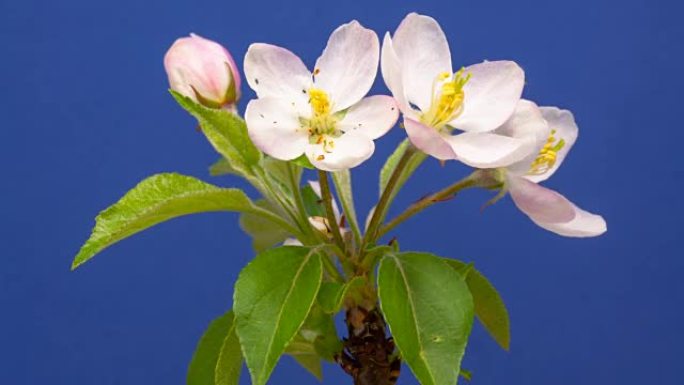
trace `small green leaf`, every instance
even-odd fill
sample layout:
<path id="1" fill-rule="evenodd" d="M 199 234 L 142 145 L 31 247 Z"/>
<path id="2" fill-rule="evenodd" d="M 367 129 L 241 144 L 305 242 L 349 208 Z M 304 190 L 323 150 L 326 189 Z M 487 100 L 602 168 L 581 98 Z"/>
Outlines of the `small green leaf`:
<path id="1" fill-rule="evenodd" d="M 234 321 L 234 317 L 231 310 L 231 327 L 228 334 L 224 340 L 215 368 L 215 385 L 238 385 L 240 377 L 241 368 L 243 360 L 240 344 L 236 332 L 236 325 Z"/>
<path id="2" fill-rule="evenodd" d="M 445 258 L 445 261 L 462 274 L 466 271 L 465 280 L 473 297 L 475 312 L 477 317 L 491 336 L 504 350 L 508 351 L 510 347 L 510 322 L 508 312 L 504 303 L 499 293 L 487 278 L 469 264 L 453 259 Z"/>
<path id="3" fill-rule="evenodd" d="M 382 260 L 378 272 L 378 291 L 382 310 L 403 360 L 407 363 L 422 385 L 438 385 L 455 384 L 458 378 L 461 362 L 473 322 L 473 305 L 472 298 L 465 283 L 459 274 L 448 266 L 441 258 L 427 253 L 406 252 L 386 255 Z"/>
<path id="4" fill-rule="evenodd" d="M 211 165 L 209 169 L 210 176 L 220 176 L 230 174 L 237 175 L 241 175 L 234 169 L 233 169 L 229 162 L 225 158 L 221 157 L 221 158 Z"/>
<path id="5" fill-rule="evenodd" d="M 338 353 L 342 350 L 342 344 L 338 337 L 334 322 L 333 315 L 325 313 L 321 307 L 314 305 L 305 322 L 300 329 L 299 334 L 304 340 L 312 344 L 317 355 L 329 361 L 334 361 L 334 355 Z"/>
<path id="6" fill-rule="evenodd" d="M 261 216 L 249 213 L 243 213 L 240 217 L 239 224 L 242 230 L 251 236 L 253 249 L 258 253 L 267 249 L 283 241 L 292 235 L 273 222 Z M 265 200 L 260 200 L 255 202 L 256 205 L 268 211 L 275 212 L 275 208 Z"/>
<path id="7" fill-rule="evenodd" d="M 291 162 L 301 167 L 309 169 L 315 169 L 315 168 L 306 155 L 303 154 L 297 158 L 293 160 L 291 160 Z"/>
<path id="8" fill-rule="evenodd" d="M 390 178 L 397 166 L 400 160 L 410 145 L 409 139 L 404 139 L 386 161 L 381 170 L 379 181 L 379 193 L 381 196 Z M 407 180 L 426 158 L 425 154 L 421 152 L 417 152 L 411 159 L 405 168 L 399 180 L 392 196 L 392 199 Z"/>
<path id="9" fill-rule="evenodd" d="M 202 131 L 215 149 L 223 156 L 233 169 L 238 171 L 245 175 L 252 175 L 252 167 L 260 161 L 262 154 L 254 145 L 249 138 L 245 122 L 238 116 L 226 110 L 207 108 L 187 97 L 171 90 L 171 93 L 178 103 L 199 121 Z"/>
<path id="10" fill-rule="evenodd" d="M 317 249 L 295 246 L 285 246 L 264 251 L 242 270 L 235 286 L 234 299 L 234 309 L 237 326 L 237 332 L 254 385 L 265 385 L 277 362 L 306 319 L 314 302 L 322 280 L 322 265 L 321 256 Z"/>
<path id="11" fill-rule="evenodd" d="M 465 369 L 461 368 L 460 371 L 460 376 L 466 380 L 469 381 L 473 380 L 472 379 L 472 373 L 469 371 Z"/>
<path id="12" fill-rule="evenodd" d="M 327 313 L 333 314 L 340 311 L 344 303 L 345 299 L 356 294 L 357 290 L 364 286 L 365 280 L 363 277 L 358 276 L 353 278 L 348 282 L 344 284 L 340 284 L 335 282 L 325 282 L 321 287 L 318 297 L 318 302 L 323 310 Z"/>
<path id="13" fill-rule="evenodd" d="M 352 190 L 351 175 L 350 171 L 348 169 L 339 171 L 332 173 L 333 179 L 338 196 L 342 205 L 343 211 L 347 221 L 354 235 L 356 242 L 360 244 L 361 237 L 354 203 Z"/>
<path id="14" fill-rule="evenodd" d="M 326 217 L 325 208 L 323 202 L 321 198 L 313 188 L 308 184 L 301 187 L 301 192 L 303 200 L 304 206 L 307 216 L 313 216 Z"/>
<path id="15" fill-rule="evenodd" d="M 294 359 L 304 368 L 315 377 L 320 381 L 322 381 L 322 363 L 320 358 L 315 352 L 311 354 L 291 354 Z"/>
<path id="16" fill-rule="evenodd" d="M 237 384 L 242 359 L 240 353 L 240 348 L 235 333 L 235 328 L 233 312 L 229 311 L 222 316 L 212 321 L 197 345 L 196 349 L 188 369 L 187 377 L 186 381 L 188 385 L 211 385 L 220 384 L 214 376 L 219 365 L 230 370 L 230 376 L 227 378 L 234 378 L 233 382 L 225 381 L 220 383 L 222 385 L 228 385 Z M 238 346 L 236 350 L 228 345 Z M 220 360 L 220 355 L 224 355 L 223 361 Z M 228 351 L 224 354 L 224 349 Z"/>
<path id="17" fill-rule="evenodd" d="M 154 175 L 144 180 L 128 192 L 116 203 L 100 213 L 96 219 L 96 224 L 90 237 L 82 247 L 72 263 L 73 270 L 110 245 L 154 225 L 176 217 L 195 213 L 217 211 L 235 211 L 260 212 L 241 190 L 221 188 L 188 176 L 172 173 Z"/>

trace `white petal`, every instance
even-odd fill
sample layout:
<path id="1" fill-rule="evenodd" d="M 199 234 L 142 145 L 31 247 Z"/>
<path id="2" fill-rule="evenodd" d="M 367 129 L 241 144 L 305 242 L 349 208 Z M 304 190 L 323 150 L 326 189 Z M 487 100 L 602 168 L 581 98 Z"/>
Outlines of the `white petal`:
<path id="1" fill-rule="evenodd" d="M 445 160 L 456 159 L 456 155 L 453 150 L 451 145 L 447 142 L 445 137 L 441 135 L 436 129 L 409 118 L 404 117 L 404 125 L 408 136 L 413 145 L 425 153 L 438 159 Z"/>
<path id="2" fill-rule="evenodd" d="M 371 88 L 377 73 L 379 57 L 379 41 L 375 32 L 365 28 L 355 20 L 337 28 L 331 35 L 321 57 L 317 60 L 314 73 L 315 79 L 315 86 L 324 90 L 329 94 L 333 103 L 334 111 L 346 109 L 363 98 Z"/>
<path id="3" fill-rule="evenodd" d="M 290 160 L 299 157 L 303 152 L 308 143 L 308 132 L 301 127 L 296 109 L 285 100 L 273 98 L 252 99 L 245 110 L 245 119 L 248 129 L 248 133 L 251 139 L 258 148 L 272 157 L 283 160 Z"/>
<path id="4" fill-rule="evenodd" d="M 249 46 L 244 61 L 245 76 L 249 85 L 256 93 L 259 98 L 268 97 L 277 97 L 290 99 L 299 102 L 308 100 L 307 90 L 312 86 L 311 74 L 299 57 L 287 49 L 269 44 L 256 43 Z"/>
<path id="5" fill-rule="evenodd" d="M 298 239 L 294 238 L 288 238 L 283 242 L 283 246 L 302 246 L 303 244 Z"/>
<path id="6" fill-rule="evenodd" d="M 556 192 L 529 181 L 524 178 L 512 176 L 508 176 L 506 181 L 509 192 L 516 206 L 527 215 L 535 222 L 552 223 L 567 223 L 574 219 L 576 214 L 573 204 L 563 196 Z"/>
<path id="7" fill-rule="evenodd" d="M 374 153 L 374 144 L 372 140 L 366 136 L 352 131 L 344 134 L 337 138 L 330 138 L 334 143 L 333 147 L 328 146 L 328 151 L 325 151 L 322 144 L 309 144 L 305 151 L 308 158 L 314 166 L 318 169 L 326 171 L 337 171 L 352 168 L 360 164 L 369 158 Z"/>
<path id="8" fill-rule="evenodd" d="M 546 142 L 550 132 L 550 129 L 539 108 L 535 103 L 527 100 L 521 99 L 518 104 L 514 113 L 503 125 L 494 131 L 494 133 L 520 139 L 525 141 L 525 149 L 526 156 L 521 160 L 513 164 L 508 166 L 508 171 L 513 174 L 521 176 L 530 171 L 531 164 L 537 157 L 541 148 Z"/>
<path id="9" fill-rule="evenodd" d="M 607 226 L 606 222 L 602 216 L 590 213 L 577 207 L 573 203 L 573 207 L 575 211 L 575 218 L 568 222 L 562 223 L 549 223 L 532 220 L 539 226 L 560 235 L 568 237 L 592 237 L 600 235 L 607 231 Z"/>
<path id="10" fill-rule="evenodd" d="M 415 111 L 410 106 L 407 100 L 404 88 L 402 71 L 400 62 L 393 47 L 393 43 L 389 33 L 386 33 L 383 41 L 381 63 L 382 74 L 386 85 L 393 95 L 401 111 L 405 114 L 415 115 Z"/>
<path id="11" fill-rule="evenodd" d="M 473 133 L 467 132 L 461 134 L 445 137 L 445 139 L 450 145 L 458 160 L 472 167 L 481 168 L 495 168 L 504 167 L 514 163 L 525 157 L 529 152 L 526 140 L 490 133 Z"/>
<path id="12" fill-rule="evenodd" d="M 381 95 L 375 95 L 363 99 L 351 107 L 346 113 L 344 117 L 338 124 L 338 128 L 344 131 L 355 131 L 363 134 L 367 136 L 371 139 L 376 139 L 384 135 L 390 129 L 394 126 L 398 118 L 399 110 L 395 101 L 392 97 Z"/>
<path id="13" fill-rule="evenodd" d="M 578 136 L 578 128 L 571 112 L 566 110 L 562 110 L 555 107 L 541 107 L 540 109 L 549 126 L 550 130 L 556 130 L 554 137 L 558 140 L 564 140 L 565 143 L 562 149 L 557 153 L 555 164 L 547 171 L 540 175 L 531 175 L 526 178 L 532 181 L 538 183 L 547 179 L 555 173 L 574 144 Z"/>
<path id="14" fill-rule="evenodd" d="M 524 84 L 524 71 L 513 61 L 488 61 L 467 67 L 465 72 L 472 76 L 463 89 L 464 93 L 463 112 L 449 124 L 461 130 L 473 132 L 484 132 L 493 130 L 503 124 L 513 113 L 521 96 Z"/>
<path id="15" fill-rule="evenodd" d="M 393 46 L 401 65 L 404 89 L 409 101 L 418 106 L 423 112 L 428 110 L 432 100 L 432 87 L 436 77 L 441 73 L 452 73 L 451 54 L 446 37 L 440 26 L 432 17 L 411 13 L 406 16 L 397 29 L 393 38 Z"/>

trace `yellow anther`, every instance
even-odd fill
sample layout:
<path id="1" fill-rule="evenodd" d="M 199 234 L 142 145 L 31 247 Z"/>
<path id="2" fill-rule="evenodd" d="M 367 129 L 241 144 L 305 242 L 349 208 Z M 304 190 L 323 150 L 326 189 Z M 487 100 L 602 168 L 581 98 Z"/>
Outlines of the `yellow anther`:
<path id="1" fill-rule="evenodd" d="M 558 152 L 564 147 L 565 143 L 564 139 L 555 140 L 556 131 L 552 130 L 544 145 L 537 156 L 532 163 L 528 172 L 528 175 L 542 175 L 555 166 Z"/>
<path id="2" fill-rule="evenodd" d="M 433 84 L 433 99 L 429 110 L 422 115 L 422 122 L 433 127 L 440 129 L 450 121 L 460 114 L 465 94 L 463 88 L 470 78 L 470 74 L 465 74 L 465 69 L 462 68 L 454 74 L 446 73 L 440 73 L 436 78 Z"/>
<path id="3" fill-rule="evenodd" d="M 310 97 L 310 103 L 313 111 L 315 115 L 322 116 L 329 115 L 331 106 L 328 95 L 323 90 L 315 88 L 311 88 L 308 92 Z"/>

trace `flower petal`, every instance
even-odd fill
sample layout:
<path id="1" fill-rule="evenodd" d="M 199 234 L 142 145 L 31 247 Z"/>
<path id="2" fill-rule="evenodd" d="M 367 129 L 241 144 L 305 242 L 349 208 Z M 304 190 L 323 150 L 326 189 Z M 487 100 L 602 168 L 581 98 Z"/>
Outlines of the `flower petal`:
<path id="1" fill-rule="evenodd" d="M 410 106 L 407 100 L 403 83 L 403 77 L 401 67 L 401 63 L 398 58 L 394 49 L 392 40 L 388 31 L 384 37 L 381 55 L 381 66 L 383 78 L 387 87 L 392 93 L 401 111 L 405 114 L 411 114 L 408 116 L 412 117 L 416 115 L 414 110 Z"/>
<path id="2" fill-rule="evenodd" d="M 532 182 L 524 178 L 509 175 L 506 180 L 510 195 L 518 208 L 531 218 L 534 222 L 553 223 L 566 223 L 572 221 L 576 215 L 574 205 L 561 194 Z"/>
<path id="3" fill-rule="evenodd" d="M 272 98 L 252 99 L 248 104 L 245 113 L 245 120 L 247 124 L 249 136 L 256 146 L 265 153 L 277 159 L 286 160 L 294 159 L 303 154 L 308 142 L 308 132 L 301 127 L 296 109 L 292 104 L 282 99 Z"/>
<path id="4" fill-rule="evenodd" d="M 521 96 L 524 84 L 524 71 L 513 61 L 486 61 L 466 68 L 466 72 L 472 76 L 463 89 L 464 93 L 463 112 L 455 119 L 451 121 L 450 125 L 463 131 L 476 132 L 484 132 L 493 130 L 503 124 L 513 113 Z"/>
<path id="5" fill-rule="evenodd" d="M 398 118 L 399 110 L 395 101 L 392 97 L 381 95 L 375 95 L 363 99 L 351 107 L 346 113 L 344 117 L 338 124 L 338 128 L 345 132 L 354 131 L 361 133 L 367 136 L 371 139 L 376 139 L 384 135 L 390 129 L 394 126 Z"/>
<path id="6" fill-rule="evenodd" d="M 372 140 L 364 135 L 353 131 L 345 133 L 337 138 L 328 138 L 334 142 L 333 148 L 326 152 L 322 144 L 309 144 L 305 151 L 306 156 L 317 169 L 327 171 L 337 171 L 352 168 L 360 164 L 369 158 L 373 153 L 375 148 Z"/>
<path id="7" fill-rule="evenodd" d="M 445 160 L 456 159 L 456 155 L 444 136 L 441 135 L 436 129 L 409 118 L 405 117 L 404 120 L 404 125 L 408 136 L 413 145 L 425 153 L 440 160 Z"/>
<path id="8" fill-rule="evenodd" d="M 600 235 L 607 231 L 607 224 L 603 217 L 586 211 L 579 208 L 573 204 L 576 214 L 574 219 L 565 223 L 549 223 L 534 221 L 539 226 L 560 235 L 568 237 L 592 237 Z"/>
<path id="9" fill-rule="evenodd" d="M 344 110 L 360 100 L 368 93 L 376 77 L 379 58 L 379 41 L 375 32 L 364 27 L 355 20 L 337 28 L 331 35 L 321 57 L 317 60 L 314 73 L 315 81 L 315 86 L 326 91 L 332 99 L 334 111 Z"/>
<path id="10" fill-rule="evenodd" d="M 438 23 L 432 17 L 411 13 L 406 16 L 397 29 L 393 38 L 393 46 L 401 65 L 404 89 L 409 101 L 417 106 L 423 111 L 427 111 L 431 104 L 433 83 L 439 74 L 452 72 L 450 49 L 445 35 Z"/>
<path id="11" fill-rule="evenodd" d="M 530 170 L 532 163 L 537 157 L 541 148 L 546 142 L 550 132 L 550 129 L 539 108 L 535 103 L 527 100 L 521 99 L 518 104 L 514 113 L 503 125 L 495 130 L 494 133 L 520 139 L 525 141 L 525 152 L 527 155 L 521 160 L 507 167 L 509 172 L 515 175 L 520 176 L 527 174 Z"/>
<path id="12" fill-rule="evenodd" d="M 529 152 L 527 141 L 523 139 L 516 138 L 500 135 L 493 133 L 476 133 L 467 132 L 456 135 L 444 137 L 450 145 L 458 160 L 472 167 L 481 168 L 493 168 L 504 167 L 514 163 L 524 158 Z"/>
<path id="13" fill-rule="evenodd" d="M 560 166 L 571 148 L 574 144 L 578 136 L 578 128 L 571 112 L 566 110 L 562 110 L 556 107 L 541 107 L 540 109 L 543 116 L 546 120 L 550 129 L 556 131 L 554 137 L 558 140 L 563 140 L 565 144 L 556 155 L 556 160 L 554 164 L 549 170 L 542 174 L 538 175 L 532 175 L 525 177 L 529 180 L 538 183 L 547 179 L 553 175 Z"/>
<path id="14" fill-rule="evenodd" d="M 269 44 L 257 43 L 250 45 L 244 60 L 245 76 L 249 85 L 257 94 L 258 98 L 271 97 L 278 97 L 300 102 L 308 100 L 307 90 L 312 86 L 311 74 L 299 57 L 287 49 Z"/>

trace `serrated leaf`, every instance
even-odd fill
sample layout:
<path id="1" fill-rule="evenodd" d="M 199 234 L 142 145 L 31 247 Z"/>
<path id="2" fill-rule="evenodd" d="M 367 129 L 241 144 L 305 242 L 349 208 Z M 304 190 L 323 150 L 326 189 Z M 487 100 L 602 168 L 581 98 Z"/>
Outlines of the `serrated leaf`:
<path id="1" fill-rule="evenodd" d="M 249 213 L 243 213 L 240 217 L 239 224 L 241 229 L 247 233 L 252 239 L 252 246 L 257 253 L 261 252 L 277 244 L 281 243 L 292 235 L 280 227 L 280 226 L 261 216 Z M 266 210 L 274 212 L 275 208 L 265 200 L 258 200 L 254 204 Z"/>
<path id="2" fill-rule="evenodd" d="M 326 282 L 321 286 L 318 297 L 318 302 L 324 312 L 332 314 L 339 312 L 344 304 L 345 299 L 352 295 L 360 288 L 364 285 L 365 281 L 363 277 L 358 276 L 351 279 L 348 283 L 342 284 L 335 282 Z"/>
<path id="3" fill-rule="evenodd" d="M 400 160 L 403 156 L 410 145 L 410 140 L 404 139 L 386 161 L 381 170 L 379 180 L 379 193 L 381 196 L 391 176 L 394 172 Z M 417 152 L 410 160 L 406 166 L 401 176 L 398 181 L 392 197 L 398 192 L 407 180 L 426 158 L 425 154 L 421 152 Z"/>
<path id="4" fill-rule="evenodd" d="M 314 302 L 322 280 L 322 265 L 321 256 L 316 249 L 297 246 L 284 246 L 268 250 L 256 256 L 254 260 L 243 269 L 235 285 L 234 308 L 237 326 L 237 332 L 246 362 L 254 385 L 265 385 L 277 362 L 306 319 Z"/>
<path id="5" fill-rule="evenodd" d="M 207 108 L 187 97 L 171 90 L 171 93 L 178 103 L 198 120 L 203 132 L 216 151 L 221 154 L 232 167 L 245 175 L 250 175 L 252 172 L 251 167 L 255 165 L 260 161 L 262 154 L 254 145 L 249 138 L 246 125 L 243 119 L 227 110 Z"/>
<path id="6" fill-rule="evenodd" d="M 508 312 L 504 303 L 500 295 L 496 289 L 484 275 L 469 264 L 456 260 L 444 258 L 451 266 L 462 274 L 466 271 L 465 280 L 473 297 L 475 313 L 477 317 L 490 335 L 503 349 L 508 351 L 510 347 L 510 322 Z"/>
<path id="7" fill-rule="evenodd" d="M 176 217 L 195 213 L 217 211 L 238 211 L 257 212 L 256 208 L 245 194 L 240 189 L 221 188 L 188 176 L 172 173 L 154 175 L 144 180 L 128 192 L 116 203 L 100 213 L 96 218 L 96 224 L 90 237 L 82 247 L 72 263 L 73 270 L 110 245 L 154 225 Z"/>
<path id="8" fill-rule="evenodd" d="M 473 322 L 473 305 L 472 298 L 465 283 L 459 274 L 448 266 L 441 258 L 428 253 L 407 252 L 387 255 L 382 259 L 378 272 L 378 292 L 382 310 L 403 360 L 409 367 L 422 385 L 451 385 L 457 382 L 462 359 Z"/>
<path id="9" fill-rule="evenodd" d="M 343 211 L 347 221 L 354 235 L 356 242 L 359 243 L 361 238 L 359 226 L 353 198 L 351 176 L 351 172 L 347 169 L 345 170 L 339 171 L 332 173 L 333 181 L 335 185 L 338 196 L 342 205 Z"/>
<path id="10" fill-rule="evenodd" d="M 226 385 L 237 384 L 242 359 L 241 358 L 239 344 L 234 343 L 237 339 L 235 333 L 235 328 L 233 312 L 229 310 L 227 313 L 211 322 L 209 326 L 199 341 L 188 369 L 186 381 L 188 385 L 212 385 L 219 384 L 215 376 L 215 372 L 218 366 L 219 358 L 224 348 L 231 350 L 230 345 L 232 340 L 233 345 L 237 346 L 237 355 L 229 355 L 230 351 L 227 351 L 221 365 L 230 370 L 231 374 L 230 378 L 236 379 L 231 382 L 221 382 L 220 385 Z"/>

